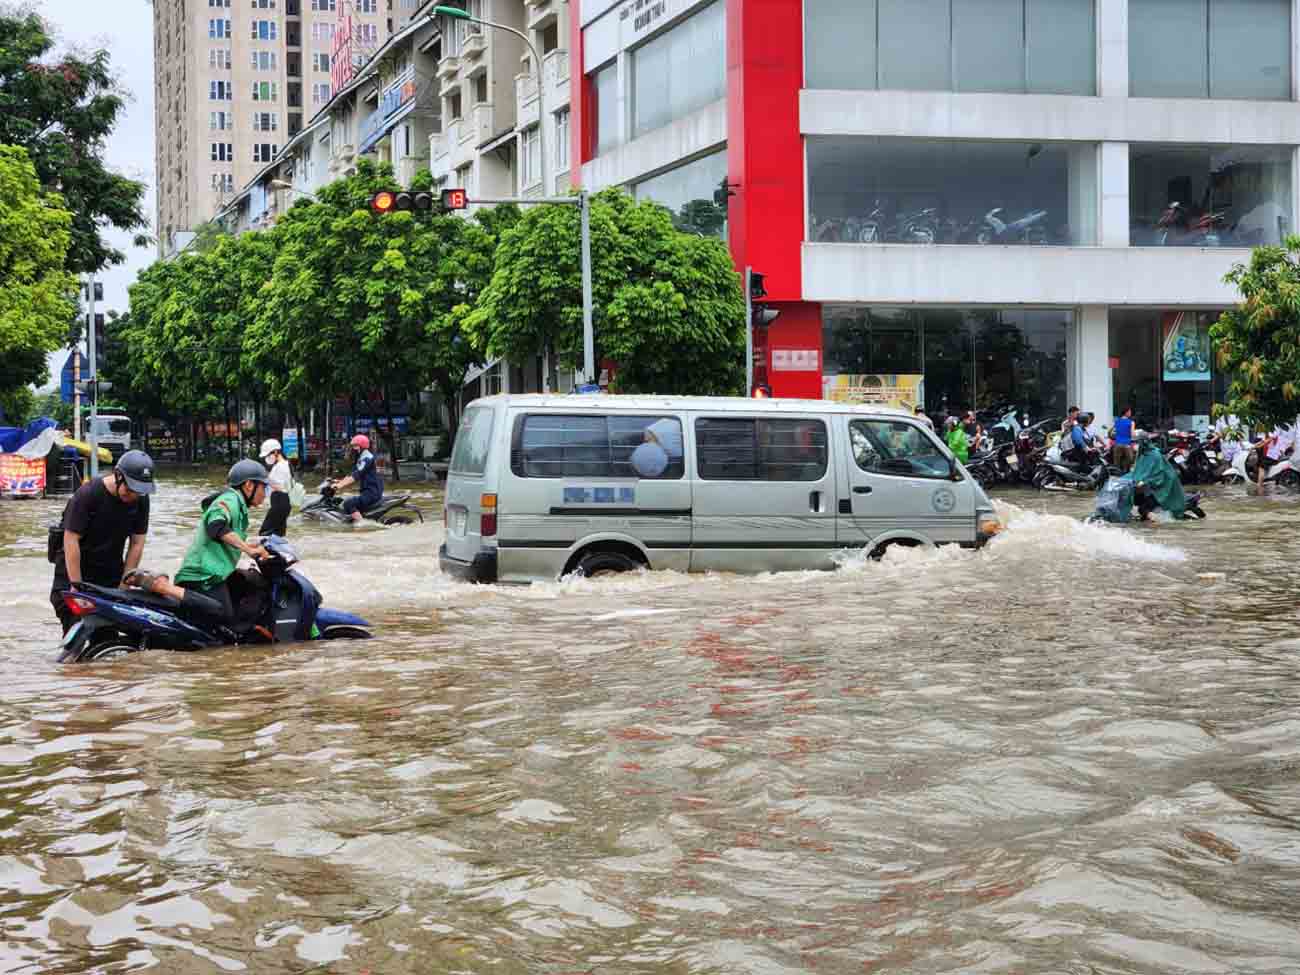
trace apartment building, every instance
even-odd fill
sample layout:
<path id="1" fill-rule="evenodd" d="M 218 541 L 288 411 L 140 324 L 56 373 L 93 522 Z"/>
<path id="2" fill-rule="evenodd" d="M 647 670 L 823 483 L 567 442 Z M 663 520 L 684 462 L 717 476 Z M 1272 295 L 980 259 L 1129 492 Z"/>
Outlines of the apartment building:
<path id="1" fill-rule="evenodd" d="M 758 378 L 778 395 L 924 404 L 931 412 L 1011 402 L 1042 416 L 1076 402 L 1106 417 L 1130 403 L 1148 423 L 1204 424 L 1221 384 L 1207 326 L 1236 297 L 1222 276 L 1258 243 L 1275 242 L 1299 226 L 1297 77 L 1300 1 L 1288 0 L 572 0 L 572 155 L 583 186 L 624 185 L 686 214 L 706 211 L 723 175 L 731 187 L 725 232 L 737 267 L 762 271 L 778 320 L 757 336 Z"/>
<path id="2" fill-rule="evenodd" d="M 304 122 L 331 102 L 333 60 L 337 49 L 358 65 L 364 63 L 415 10 L 415 0 L 161 0 L 154 4 L 156 117 L 157 229 L 161 256 L 182 247 L 195 227 L 213 217 L 303 128 Z"/>

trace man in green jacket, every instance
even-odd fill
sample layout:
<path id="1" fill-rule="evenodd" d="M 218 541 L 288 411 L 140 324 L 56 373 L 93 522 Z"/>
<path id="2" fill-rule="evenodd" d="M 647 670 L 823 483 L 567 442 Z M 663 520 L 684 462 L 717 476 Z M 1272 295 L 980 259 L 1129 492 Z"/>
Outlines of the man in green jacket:
<path id="1" fill-rule="evenodd" d="M 946 443 L 958 460 L 964 464 L 969 458 L 969 439 L 967 434 L 956 418 L 949 418 L 947 425 Z"/>
<path id="2" fill-rule="evenodd" d="M 269 554 L 263 546 L 246 542 L 250 508 L 265 504 L 268 488 L 268 475 L 264 466 L 257 461 L 245 460 L 234 464 L 228 475 L 228 487 L 214 498 L 201 517 L 195 538 L 185 556 L 174 583 L 164 577 L 138 572 L 133 581 L 153 592 L 184 602 L 187 592 L 206 596 L 220 606 L 220 615 L 215 621 L 227 624 L 235 623 L 235 609 L 228 582 L 237 567 L 241 555 L 264 559 Z"/>

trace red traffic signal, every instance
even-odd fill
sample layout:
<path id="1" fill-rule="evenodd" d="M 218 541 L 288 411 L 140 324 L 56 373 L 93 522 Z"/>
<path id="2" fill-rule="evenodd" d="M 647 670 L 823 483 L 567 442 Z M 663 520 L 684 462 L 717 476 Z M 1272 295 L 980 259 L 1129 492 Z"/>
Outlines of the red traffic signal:
<path id="1" fill-rule="evenodd" d="M 462 188 L 442 189 L 441 198 L 442 208 L 445 210 L 463 210 L 467 208 L 468 203 L 467 192 Z"/>
<path id="2" fill-rule="evenodd" d="M 388 213 L 395 208 L 397 201 L 397 195 L 389 191 L 380 191 L 372 195 L 370 202 L 371 210 L 380 214 Z"/>

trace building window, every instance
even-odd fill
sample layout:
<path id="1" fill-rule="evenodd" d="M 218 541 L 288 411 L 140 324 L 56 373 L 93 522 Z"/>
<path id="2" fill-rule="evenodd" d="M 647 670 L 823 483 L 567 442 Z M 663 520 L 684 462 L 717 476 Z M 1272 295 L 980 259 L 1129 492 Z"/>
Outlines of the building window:
<path id="1" fill-rule="evenodd" d="M 568 169 L 569 163 L 569 109 L 565 108 L 554 114 L 556 143 L 555 156 L 557 172 L 562 172 Z"/>
<path id="2" fill-rule="evenodd" d="M 456 187 L 464 189 L 468 195 L 474 195 L 475 190 L 471 183 L 473 172 L 472 164 L 467 164 L 455 169 Z"/>
<path id="3" fill-rule="evenodd" d="M 447 98 L 447 115 L 452 120 L 458 120 L 462 118 L 462 102 L 460 92 L 458 88 L 454 93 Z"/>
<path id="4" fill-rule="evenodd" d="M 521 159 L 520 168 L 521 188 L 531 186 L 541 180 L 539 144 L 539 126 L 533 126 L 522 133 L 520 141 L 521 149 Z"/>
<path id="5" fill-rule="evenodd" d="M 225 81 L 209 81 L 209 93 L 210 100 L 233 100 L 233 83 Z"/>
<path id="6" fill-rule="evenodd" d="M 231 37 L 231 21 L 227 19 L 213 19 L 209 21 L 209 39 L 225 39 Z"/>
<path id="7" fill-rule="evenodd" d="M 278 25 L 276 21 L 266 20 L 257 20 L 251 22 L 250 26 L 251 30 L 251 39 L 256 40 L 278 40 Z"/>
<path id="8" fill-rule="evenodd" d="M 1117 416 L 1127 406 L 1133 406 L 1137 423 L 1144 429 L 1167 429 L 1171 424 L 1179 430 L 1205 430 L 1210 426 L 1212 403 L 1223 402 L 1230 378 L 1218 370 L 1209 328 L 1220 317 L 1220 311 L 1183 309 L 1141 310 L 1112 308 L 1109 315 L 1109 355 L 1112 365 L 1112 407 Z"/>
<path id="9" fill-rule="evenodd" d="M 1292 233 L 1292 148 L 1280 146 L 1203 146 L 1134 144 L 1130 146 L 1130 243 L 1135 246 L 1223 246 L 1246 247 L 1280 243 L 1285 235 Z"/>
<path id="10" fill-rule="evenodd" d="M 725 149 L 677 167 L 667 172 L 636 184 L 632 190 L 637 200 L 652 200 L 670 211 L 675 226 L 684 231 L 725 238 L 727 233 L 727 205 L 716 201 L 714 196 L 727 176 L 727 153 Z"/>
<path id="11" fill-rule="evenodd" d="M 278 82 L 252 82 L 252 101 L 273 102 L 278 101 Z"/>
<path id="12" fill-rule="evenodd" d="M 823 0 L 805 0 L 805 59 L 809 89 L 892 89 L 1056 93 L 1093 95 L 1096 90 L 1095 0 Z M 916 56 L 922 48 L 930 51 L 927 57 Z"/>
<path id="13" fill-rule="evenodd" d="M 209 50 L 209 67 L 213 69 L 222 70 L 230 70 L 232 66 L 231 55 L 230 49 L 222 48 L 214 48 Z"/>
<path id="14" fill-rule="evenodd" d="M 210 113 L 210 129 L 218 131 L 224 131 L 233 128 L 233 114 L 223 111 L 214 111 Z"/>
<path id="15" fill-rule="evenodd" d="M 1096 243 L 1098 202 L 1097 147 L 1089 143 L 1029 143 L 920 140 L 864 137 L 811 137 L 806 140 L 810 207 L 809 232 L 811 241 L 866 243 L 1032 244 L 1089 245 Z"/>
<path id="16" fill-rule="evenodd" d="M 211 8 L 231 8 L 231 0 L 208 0 L 208 6 Z"/>
<path id="17" fill-rule="evenodd" d="M 264 71 L 273 71 L 277 70 L 277 52 L 271 51 L 253 51 L 251 54 L 251 66 L 253 70 Z"/>
<path id="18" fill-rule="evenodd" d="M 251 0 L 251 8 L 264 10 L 269 9 L 275 9 L 276 5 L 275 0 Z"/>
<path id="19" fill-rule="evenodd" d="M 612 63 L 594 72 L 590 78 L 595 104 L 595 150 L 598 155 L 620 144 L 622 140 L 619 110 L 617 63 Z"/>
<path id="20" fill-rule="evenodd" d="M 929 414 L 950 415 L 990 403 L 1014 403 L 1034 421 L 1065 415 L 1068 374 L 1067 344 L 1073 319 L 1071 311 L 1047 309 L 937 308 L 825 305 L 823 309 L 823 388 L 828 400 L 871 403 L 908 409 L 922 404 Z"/>
<path id="21" fill-rule="evenodd" d="M 315 83 L 312 86 L 314 104 L 321 105 L 328 103 L 331 97 L 331 87 L 329 83 Z"/>
<path id="22" fill-rule="evenodd" d="M 210 144 L 211 161 L 226 162 L 234 162 L 233 143 L 225 143 L 215 142 Z"/>
<path id="23" fill-rule="evenodd" d="M 311 0 L 311 10 L 319 12 L 334 12 L 336 9 L 336 0 Z"/>
<path id="24" fill-rule="evenodd" d="M 273 161 L 277 153 L 278 149 L 277 145 L 264 143 L 255 143 L 253 146 L 253 162 L 267 163 Z"/>
<path id="25" fill-rule="evenodd" d="M 826 425 L 822 420 L 738 417 L 734 418 L 699 418 L 695 420 L 697 468 L 700 477 L 705 480 L 782 481 L 816 482 L 824 478 L 828 465 L 828 443 Z"/>
<path id="26" fill-rule="evenodd" d="M 633 89 L 633 138 L 638 137 L 726 96 L 725 15 L 723 2 L 715 2 L 637 49 L 632 53 Z"/>
<path id="27" fill-rule="evenodd" d="M 211 179 L 212 190 L 223 193 L 232 193 L 234 189 L 234 176 L 230 173 L 213 173 Z"/>
<path id="28" fill-rule="evenodd" d="M 374 14 L 378 12 L 378 0 L 359 0 L 357 10 L 362 14 Z"/>
<path id="29" fill-rule="evenodd" d="M 253 128 L 254 131 L 278 131 L 278 113 L 257 112 L 252 114 Z"/>
<path id="30" fill-rule="evenodd" d="M 359 37 L 359 42 L 365 45 L 375 45 L 378 41 L 378 29 L 377 25 L 364 23 L 357 26 Z"/>
<path id="31" fill-rule="evenodd" d="M 313 70 L 319 72 L 330 72 L 330 54 L 326 53 L 316 52 L 313 55 Z"/>
<path id="32" fill-rule="evenodd" d="M 314 41 L 332 40 L 335 34 L 336 25 L 332 23 L 313 23 L 312 28 L 312 36 Z"/>
<path id="33" fill-rule="evenodd" d="M 1129 0 L 1130 95 L 1137 97 L 1171 97 L 1287 100 L 1291 99 L 1291 0 L 1133 0 Z"/>

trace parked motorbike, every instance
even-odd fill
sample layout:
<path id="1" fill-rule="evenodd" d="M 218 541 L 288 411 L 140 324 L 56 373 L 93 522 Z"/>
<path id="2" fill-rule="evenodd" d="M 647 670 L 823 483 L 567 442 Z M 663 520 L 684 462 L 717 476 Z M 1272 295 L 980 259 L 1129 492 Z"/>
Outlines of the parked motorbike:
<path id="1" fill-rule="evenodd" d="M 939 240 L 940 224 L 937 208 L 929 207 L 901 213 L 892 222 L 888 220 L 881 206 L 879 202 L 864 224 L 860 239 L 865 243 L 903 243 L 934 244 Z"/>
<path id="2" fill-rule="evenodd" d="M 1234 456 L 1229 473 L 1225 474 L 1225 480 L 1238 483 L 1256 483 L 1259 463 L 1269 464 L 1263 483 L 1273 483 L 1289 489 L 1300 489 L 1300 467 L 1295 462 L 1294 454 L 1273 462 L 1265 456 L 1261 457 L 1262 445 L 1256 445 L 1251 448 L 1241 450 Z"/>
<path id="3" fill-rule="evenodd" d="M 422 510 L 410 502 L 411 494 L 385 495 L 378 504 L 362 512 L 363 518 L 385 525 L 406 525 L 424 521 Z M 342 524 L 351 522 L 351 516 L 343 512 L 343 501 L 329 484 L 321 486 L 320 497 L 301 508 L 301 515 L 313 520 Z"/>
<path id="4" fill-rule="evenodd" d="M 369 622 L 352 614 L 322 607 L 323 597 L 307 578 L 293 568 L 299 558 L 287 541 L 276 535 L 262 540 L 270 556 L 259 561 L 255 571 L 237 574 L 238 585 L 232 584 L 232 594 L 238 598 L 238 621 L 231 627 L 214 623 L 207 616 L 184 608 L 175 600 L 136 588 L 106 588 L 83 582 L 63 596 L 66 607 L 80 619 L 63 638 L 58 662 L 86 662 L 149 649 L 188 651 L 228 645 L 346 638 L 359 639 L 371 636 Z"/>
<path id="5" fill-rule="evenodd" d="M 1156 242 L 1162 246 L 1193 246 L 1210 247 L 1223 246 L 1225 242 L 1225 211 L 1207 212 L 1194 216 L 1188 206 L 1173 200 L 1166 208 L 1157 222 L 1156 231 Z"/>
<path id="6" fill-rule="evenodd" d="M 1049 211 L 1044 209 L 1032 210 L 1013 222 L 1005 220 L 1004 208 L 998 207 L 985 214 L 982 225 L 975 233 L 975 242 L 982 245 L 1014 243 L 1043 244 L 1048 243 L 1046 224 Z"/>

